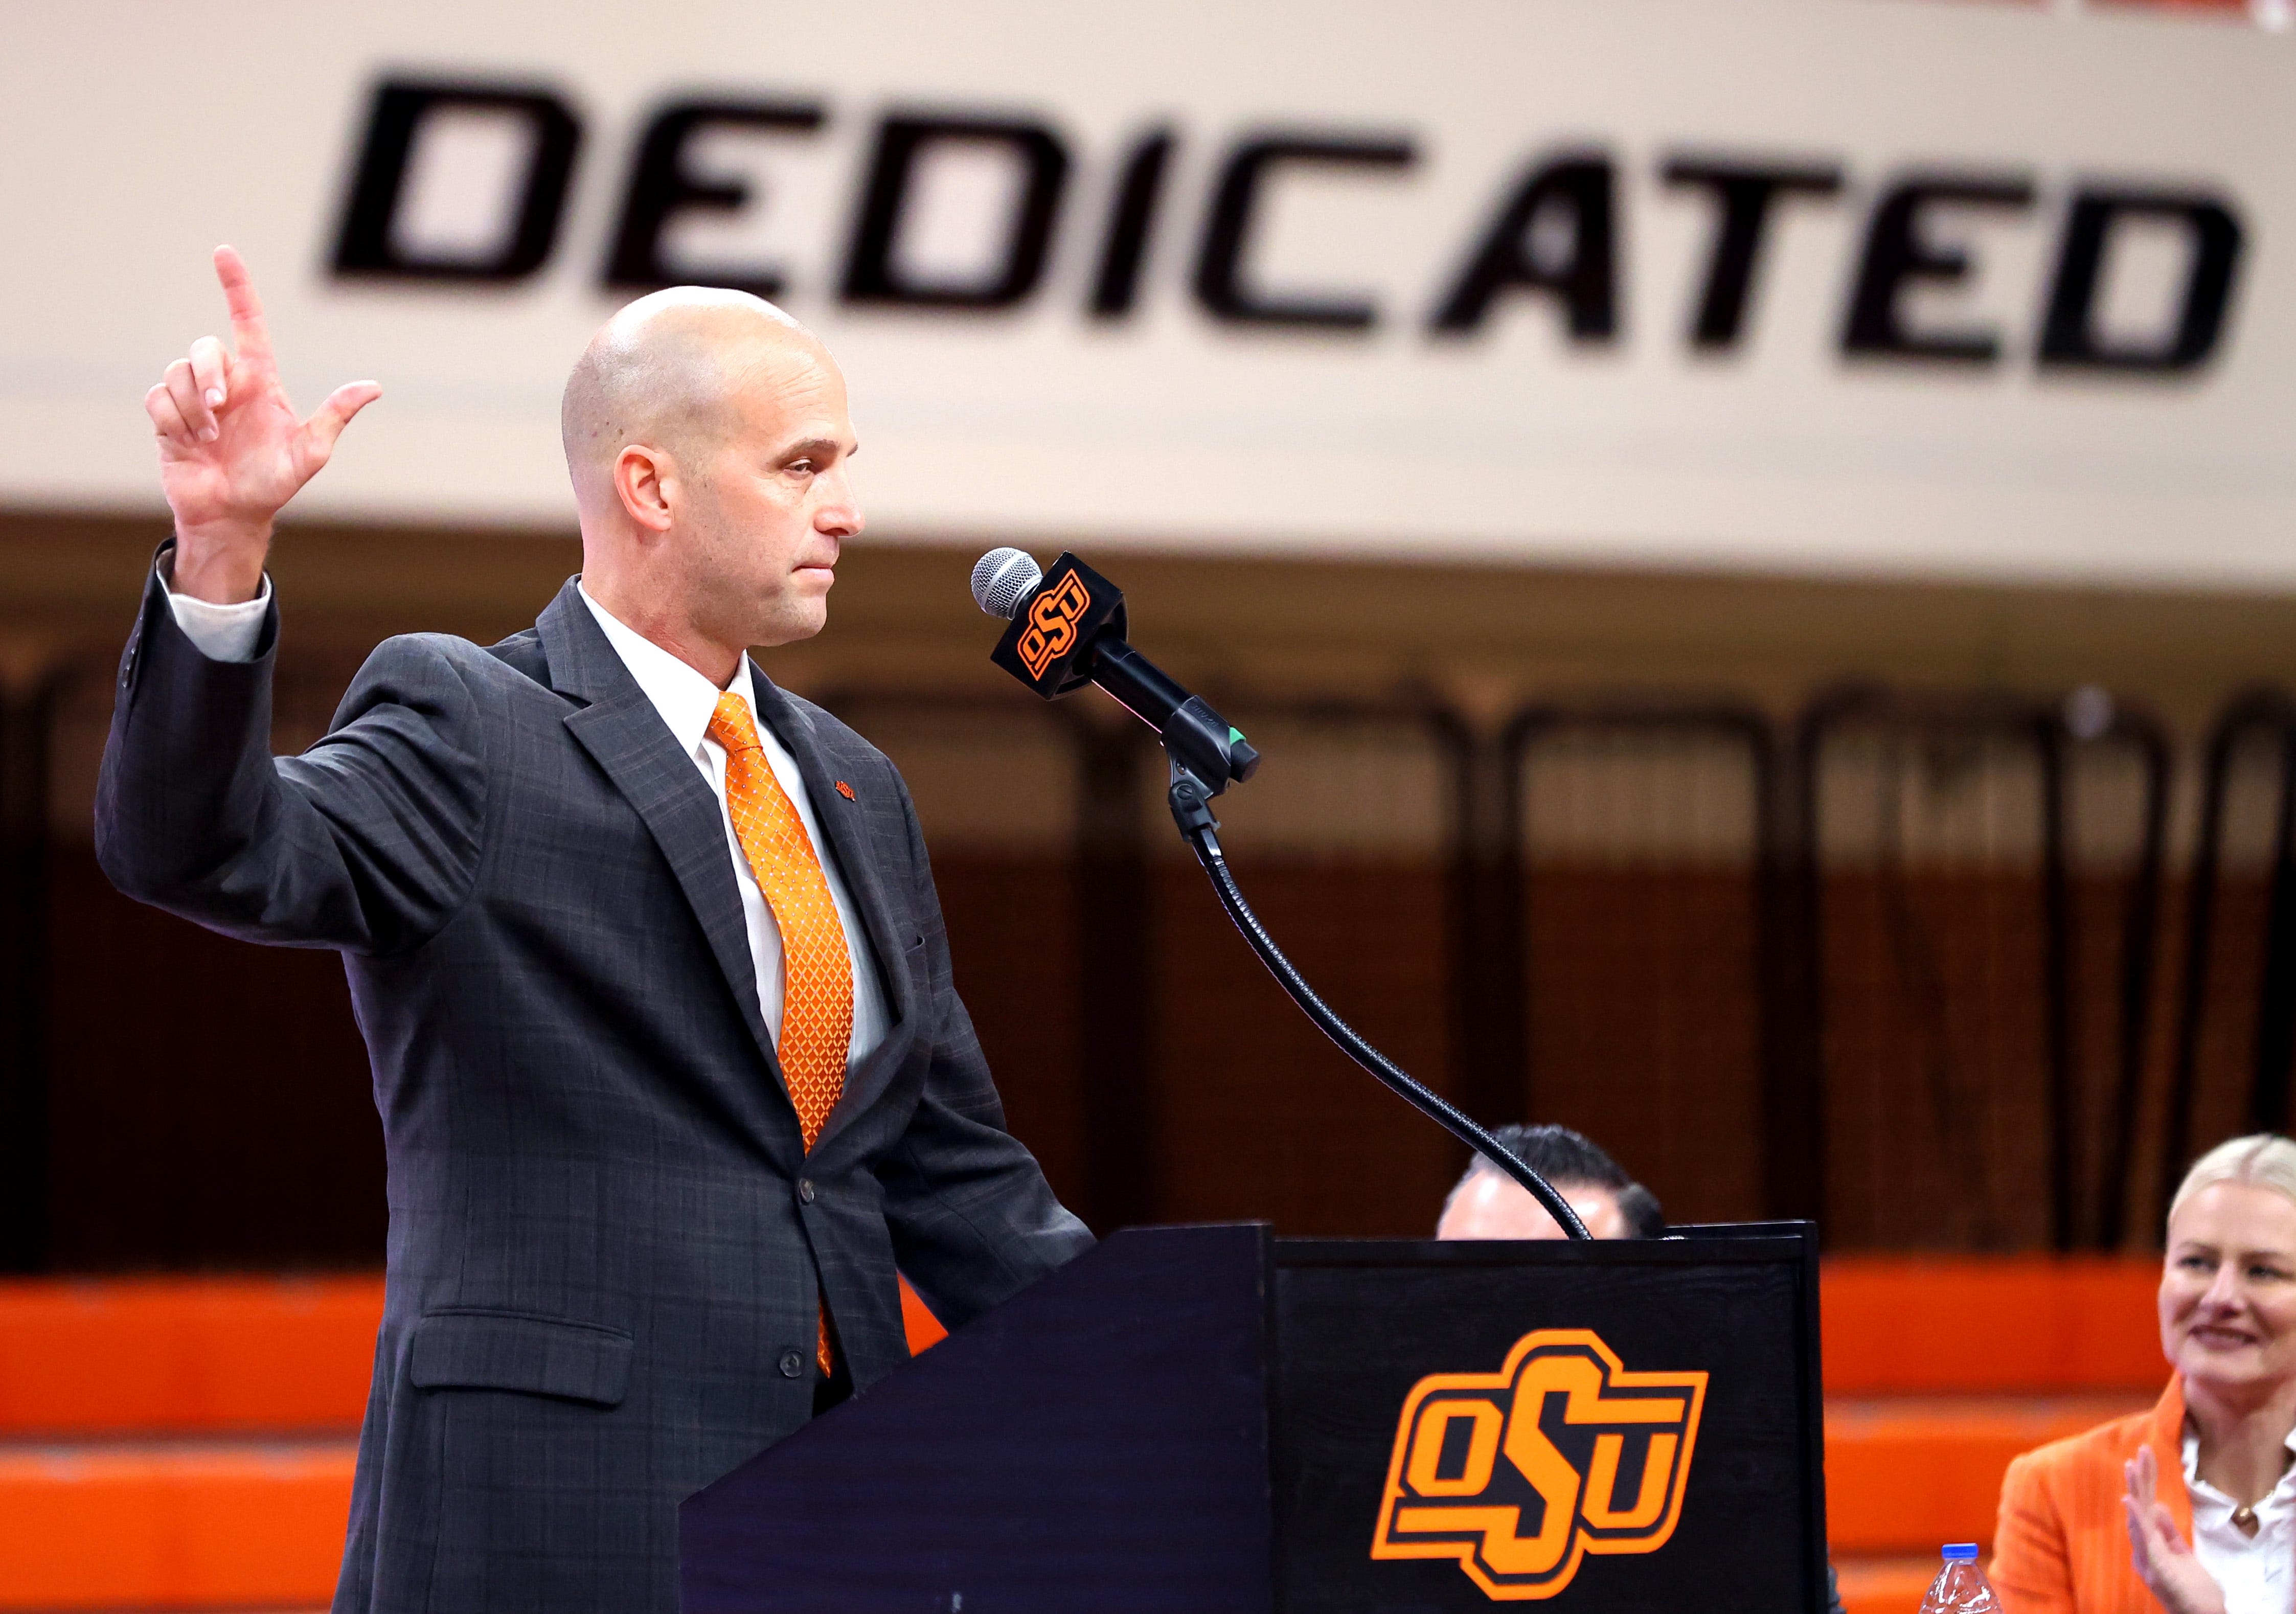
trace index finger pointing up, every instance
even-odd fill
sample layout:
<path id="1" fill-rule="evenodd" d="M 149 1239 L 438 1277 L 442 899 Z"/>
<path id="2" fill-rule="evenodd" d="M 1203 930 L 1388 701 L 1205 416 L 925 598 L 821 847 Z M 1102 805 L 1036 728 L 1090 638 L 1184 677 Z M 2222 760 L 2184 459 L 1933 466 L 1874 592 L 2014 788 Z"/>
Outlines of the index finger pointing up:
<path id="1" fill-rule="evenodd" d="M 243 259 L 230 245 L 217 247 L 212 260 L 226 296 L 239 359 L 267 366 L 273 362 L 263 311 Z"/>

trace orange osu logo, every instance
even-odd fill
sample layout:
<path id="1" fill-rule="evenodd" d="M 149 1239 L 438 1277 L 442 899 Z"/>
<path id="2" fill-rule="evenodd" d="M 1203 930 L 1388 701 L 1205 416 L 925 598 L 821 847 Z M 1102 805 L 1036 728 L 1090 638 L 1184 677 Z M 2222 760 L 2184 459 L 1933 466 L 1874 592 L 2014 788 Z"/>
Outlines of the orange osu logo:
<path id="1" fill-rule="evenodd" d="M 1569 1585 L 1585 1555 L 1654 1553 L 1670 1538 L 1677 1521 L 1708 1381 L 1705 1372 L 1629 1372 L 1596 1332 L 1566 1329 L 1534 1331 L 1515 1342 L 1496 1374 L 1432 1374 L 1415 1384 L 1403 1405 L 1371 1554 L 1373 1560 L 1452 1558 L 1491 1600 L 1513 1601 L 1552 1598 Z"/>
<path id="2" fill-rule="evenodd" d="M 1017 642 L 1016 651 L 1033 679 L 1041 680 L 1051 663 L 1071 648 L 1077 638 L 1077 624 L 1090 604 L 1090 594 L 1073 571 L 1063 577 L 1058 586 L 1037 596 L 1029 610 L 1029 627 Z"/>

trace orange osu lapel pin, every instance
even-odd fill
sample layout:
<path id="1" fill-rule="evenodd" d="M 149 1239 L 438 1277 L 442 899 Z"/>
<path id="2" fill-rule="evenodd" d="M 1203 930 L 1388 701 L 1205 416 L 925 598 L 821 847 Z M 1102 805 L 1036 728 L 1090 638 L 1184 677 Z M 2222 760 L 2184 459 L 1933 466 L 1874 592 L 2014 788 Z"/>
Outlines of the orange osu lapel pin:
<path id="1" fill-rule="evenodd" d="M 839 780 L 834 782 L 834 787 L 838 793 L 850 802 L 856 799 L 855 791 L 846 781 Z"/>

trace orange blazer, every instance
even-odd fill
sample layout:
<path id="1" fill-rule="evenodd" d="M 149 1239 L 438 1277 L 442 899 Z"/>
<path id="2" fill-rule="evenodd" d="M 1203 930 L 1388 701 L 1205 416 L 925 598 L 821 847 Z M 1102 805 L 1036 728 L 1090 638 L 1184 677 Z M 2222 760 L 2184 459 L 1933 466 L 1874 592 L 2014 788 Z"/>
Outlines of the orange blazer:
<path id="1" fill-rule="evenodd" d="M 2173 1376 L 2156 1406 L 2039 1448 L 2013 1461 L 2004 1479 L 1989 1577 L 2006 1614 L 2160 1614 L 2160 1605 L 2134 1572 L 2121 1498 L 2127 1490 L 2123 1464 L 2148 1443 L 2154 1450 L 2160 1471 L 2160 1495 L 2189 1540 L 2192 1528 L 2191 1501 L 2183 1479 L 2182 1443 L 2185 1410 L 2180 1379 Z"/>

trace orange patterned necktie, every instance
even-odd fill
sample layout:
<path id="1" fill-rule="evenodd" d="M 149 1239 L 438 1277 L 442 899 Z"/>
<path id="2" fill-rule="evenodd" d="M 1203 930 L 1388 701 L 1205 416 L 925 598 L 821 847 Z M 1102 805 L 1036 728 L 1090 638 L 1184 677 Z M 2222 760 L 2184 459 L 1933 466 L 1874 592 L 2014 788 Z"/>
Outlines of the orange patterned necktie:
<path id="1" fill-rule="evenodd" d="M 798 812 L 770 766 L 747 704 L 739 695 L 726 692 L 718 700 L 707 733 L 726 751 L 726 791 L 733 826 L 752 873 L 773 913 L 782 940 L 784 971 L 783 1014 L 776 1051 L 807 1151 L 810 1151 L 841 1093 L 853 1026 L 853 980 L 845 933 L 816 852 Z M 825 1377 L 832 1371 L 833 1358 L 824 1299 L 816 1357 Z"/>

